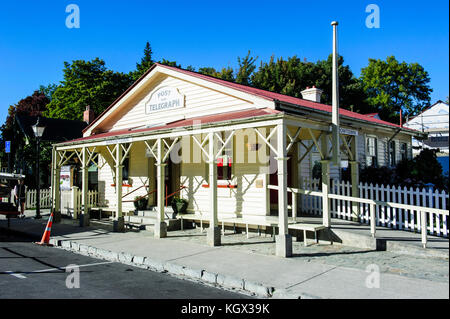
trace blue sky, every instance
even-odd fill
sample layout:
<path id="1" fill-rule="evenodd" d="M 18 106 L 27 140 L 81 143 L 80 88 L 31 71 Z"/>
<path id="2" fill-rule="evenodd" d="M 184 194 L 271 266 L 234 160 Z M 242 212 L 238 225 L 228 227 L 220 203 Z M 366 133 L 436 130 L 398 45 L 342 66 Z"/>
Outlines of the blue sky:
<path id="1" fill-rule="evenodd" d="M 309 61 L 325 59 L 332 51 L 332 29 L 329 22 L 339 20 L 339 52 L 355 74 L 359 76 L 361 68 L 367 66 L 369 58 L 385 59 L 389 54 L 401 61 L 421 63 L 431 76 L 432 101 L 447 99 L 449 84 L 449 6 L 448 1 L 355 1 L 264 1 L 146 1 L 142 0 L 112 1 L 59 0 L 55 1 L 2 1 L 0 9 L 0 123 L 4 123 L 8 107 L 30 94 L 42 84 L 58 83 L 62 78 L 63 62 L 81 59 L 103 58 L 110 69 L 125 72 L 132 70 L 140 59 L 146 42 L 150 42 L 156 59 L 164 58 L 176 61 L 184 67 L 191 65 L 195 67 L 210 66 L 218 68 L 225 66 L 237 67 L 237 56 L 245 56 L 249 50 L 262 61 L 268 61 L 271 55 L 286 57 L 296 55 Z M 367 15 L 364 8 L 372 2 L 380 7 L 380 29 L 368 29 L 365 22 Z M 66 6 L 73 3 L 80 7 L 80 29 L 70 29 L 66 27 Z"/>

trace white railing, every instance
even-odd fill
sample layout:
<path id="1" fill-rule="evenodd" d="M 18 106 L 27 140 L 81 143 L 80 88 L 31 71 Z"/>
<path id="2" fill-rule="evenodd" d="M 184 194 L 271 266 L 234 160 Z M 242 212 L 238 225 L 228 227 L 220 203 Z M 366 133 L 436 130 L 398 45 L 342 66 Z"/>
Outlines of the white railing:
<path id="1" fill-rule="evenodd" d="M 80 188 L 74 186 L 71 190 L 61 191 L 61 210 L 67 214 L 75 218 L 82 212 L 82 192 Z M 88 207 L 93 207 L 98 206 L 99 195 L 97 191 L 93 190 L 89 190 L 87 194 Z"/>
<path id="2" fill-rule="evenodd" d="M 51 208 L 52 204 L 52 197 L 51 188 L 47 189 L 40 189 L 40 208 Z M 25 209 L 31 209 L 36 208 L 36 204 L 37 190 L 33 189 L 26 189 L 26 194 Z"/>
<path id="3" fill-rule="evenodd" d="M 395 229 L 421 232 L 422 219 L 420 211 L 426 211 L 427 226 L 428 234 L 444 237 L 448 237 L 449 233 L 448 216 L 448 207 L 449 193 L 424 189 L 385 185 L 359 184 L 359 199 L 352 197 L 352 187 L 350 182 L 342 182 L 335 180 L 331 184 L 329 197 L 331 217 L 349 220 L 356 218 L 363 223 L 370 224 L 370 210 L 373 205 L 376 226 L 381 226 Z M 302 211 L 307 214 L 322 215 L 322 196 L 306 194 L 300 198 Z M 310 180 L 304 179 L 303 188 L 309 191 L 320 192 L 319 180 Z M 359 208 L 360 215 L 353 214 Z"/>

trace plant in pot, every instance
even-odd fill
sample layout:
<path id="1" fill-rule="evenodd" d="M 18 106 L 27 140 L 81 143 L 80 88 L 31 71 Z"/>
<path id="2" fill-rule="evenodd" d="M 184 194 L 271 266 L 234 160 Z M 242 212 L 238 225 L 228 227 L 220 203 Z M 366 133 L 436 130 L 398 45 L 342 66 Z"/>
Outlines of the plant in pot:
<path id="1" fill-rule="evenodd" d="M 134 201 L 135 211 L 137 214 L 137 211 L 141 210 L 145 210 L 147 206 L 147 198 L 145 197 L 140 196 L 136 196 Z"/>
<path id="2" fill-rule="evenodd" d="M 186 213 L 189 202 L 185 199 L 184 198 L 174 197 L 171 203 L 174 213 L 174 217 L 175 216 L 178 214 L 184 214 Z"/>

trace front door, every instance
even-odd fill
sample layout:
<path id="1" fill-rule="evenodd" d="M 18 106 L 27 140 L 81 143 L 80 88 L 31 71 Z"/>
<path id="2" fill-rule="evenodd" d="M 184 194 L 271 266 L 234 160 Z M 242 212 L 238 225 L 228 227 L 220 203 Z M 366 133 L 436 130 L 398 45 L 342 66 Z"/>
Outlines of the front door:
<path id="1" fill-rule="evenodd" d="M 287 185 L 288 187 L 292 187 L 292 165 L 294 161 L 293 161 L 290 156 L 287 162 Z M 276 190 L 272 190 L 271 188 L 270 193 L 270 200 L 271 208 L 275 208 L 274 209 L 278 207 L 278 191 Z M 274 185 L 277 186 L 278 184 L 278 177 L 277 173 L 279 172 L 275 172 L 271 174 L 270 175 L 270 179 L 269 177 L 270 185 Z M 290 195 L 290 193 L 288 193 L 288 204 L 290 205 L 292 201 L 292 199 Z"/>

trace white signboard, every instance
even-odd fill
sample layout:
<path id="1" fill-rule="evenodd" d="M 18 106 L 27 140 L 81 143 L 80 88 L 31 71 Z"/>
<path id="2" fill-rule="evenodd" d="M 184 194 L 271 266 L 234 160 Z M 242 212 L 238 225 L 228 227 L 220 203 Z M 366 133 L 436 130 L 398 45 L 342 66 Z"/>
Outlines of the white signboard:
<path id="1" fill-rule="evenodd" d="M 103 145 L 110 145 L 119 144 L 132 143 L 133 139 L 131 138 L 120 138 L 122 139 L 118 139 L 108 140 L 104 142 L 103 141 Z"/>
<path id="2" fill-rule="evenodd" d="M 69 166 L 62 166 L 60 170 L 60 190 L 70 190 L 71 188 L 71 167 Z"/>
<path id="3" fill-rule="evenodd" d="M 181 108 L 183 108 L 185 100 L 184 95 L 180 94 L 176 88 L 170 87 L 161 87 L 151 95 L 150 99 L 145 103 L 146 115 L 155 112 L 159 112 Z"/>
<path id="4" fill-rule="evenodd" d="M 358 136 L 358 131 L 356 130 L 348 129 L 340 127 L 340 134 L 345 135 Z"/>

